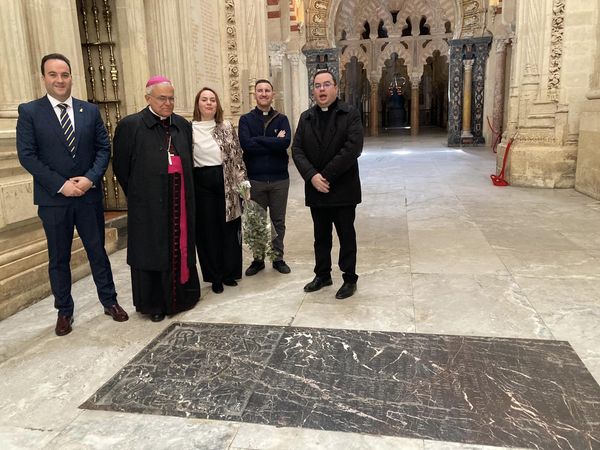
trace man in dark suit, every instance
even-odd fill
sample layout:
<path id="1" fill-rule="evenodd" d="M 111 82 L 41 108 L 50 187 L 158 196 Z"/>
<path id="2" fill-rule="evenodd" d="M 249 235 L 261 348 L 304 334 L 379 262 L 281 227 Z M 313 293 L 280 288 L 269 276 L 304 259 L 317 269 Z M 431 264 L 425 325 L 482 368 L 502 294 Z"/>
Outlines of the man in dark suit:
<path id="1" fill-rule="evenodd" d="M 338 89 L 336 80 L 331 72 L 321 69 L 313 76 L 313 95 L 316 104 L 301 114 L 292 146 L 292 157 L 299 172 L 305 181 L 305 204 L 310 207 L 314 228 L 315 278 L 303 288 L 305 292 L 313 292 L 332 284 L 331 271 L 332 230 L 335 225 L 340 245 L 338 264 L 343 274 L 343 283 L 336 295 L 336 299 L 344 299 L 353 295 L 357 288 L 356 259 L 357 253 L 356 234 L 354 225 L 356 205 L 361 202 L 361 190 L 358 161 L 363 145 L 363 131 L 359 111 L 337 99 Z"/>
<path id="2" fill-rule="evenodd" d="M 71 279 L 70 262 L 72 238 L 76 227 L 87 254 L 99 297 L 105 313 L 120 322 L 128 320 L 127 314 L 118 304 L 109 260 L 105 250 L 104 223 L 101 182 L 110 158 L 110 143 L 98 109 L 95 105 L 71 97 L 72 79 L 69 59 L 60 54 L 52 54 L 42 57 L 41 72 L 47 95 L 37 100 L 19 105 L 17 128 L 17 153 L 22 166 L 34 177 L 34 203 L 38 205 L 38 214 L 42 222 L 47 239 L 49 262 L 49 276 L 58 316 L 55 331 L 59 337 L 72 332 L 74 302 L 71 293 Z"/>

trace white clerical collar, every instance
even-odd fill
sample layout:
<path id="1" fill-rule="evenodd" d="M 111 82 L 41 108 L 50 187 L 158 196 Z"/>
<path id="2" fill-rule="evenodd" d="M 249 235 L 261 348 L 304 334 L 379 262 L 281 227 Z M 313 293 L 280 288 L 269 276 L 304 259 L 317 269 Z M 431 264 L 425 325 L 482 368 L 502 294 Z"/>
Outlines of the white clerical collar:
<path id="1" fill-rule="evenodd" d="M 68 105 L 72 110 L 73 107 L 73 100 L 72 96 L 70 96 L 64 101 L 60 101 L 53 97 L 49 94 L 47 94 L 48 99 L 50 102 L 53 108 L 55 108 L 60 104 L 64 104 Z"/>
<path id="2" fill-rule="evenodd" d="M 328 111 L 328 107 L 320 107 L 321 111 L 326 112 Z"/>
<path id="3" fill-rule="evenodd" d="M 162 120 L 165 120 L 169 117 L 165 117 L 161 116 L 155 112 L 153 110 L 151 107 L 152 106 L 148 106 L 149 109 L 151 113 L 158 117 Z"/>

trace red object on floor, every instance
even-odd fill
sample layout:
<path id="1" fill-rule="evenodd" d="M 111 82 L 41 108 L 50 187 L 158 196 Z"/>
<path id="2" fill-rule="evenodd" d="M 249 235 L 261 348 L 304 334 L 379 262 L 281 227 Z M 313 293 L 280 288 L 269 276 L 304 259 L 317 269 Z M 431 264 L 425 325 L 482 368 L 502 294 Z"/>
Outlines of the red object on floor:
<path id="1" fill-rule="evenodd" d="M 506 148 L 503 158 L 502 168 L 499 175 L 492 174 L 490 177 L 492 181 L 495 186 L 509 186 L 509 183 L 504 179 L 506 163 L 508 154 L 513 141 L 514 141 L 514 137 L 508 141 Z"/>

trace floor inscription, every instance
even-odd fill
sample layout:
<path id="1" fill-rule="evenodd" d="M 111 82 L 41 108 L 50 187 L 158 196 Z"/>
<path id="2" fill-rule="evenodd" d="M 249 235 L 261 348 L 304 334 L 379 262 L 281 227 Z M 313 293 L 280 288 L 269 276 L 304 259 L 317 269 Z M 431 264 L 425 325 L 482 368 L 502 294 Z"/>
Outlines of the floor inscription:
<path id="1" fill-rule="evenodd" d="M 85 403 L 82 408 L 238 421 L 292 427 L 299 427 L 438 440 L 487 445 L 513 446 L 538 449 L 600 449 L 600 388 L 569 344 L 562 341 L 433 335 L 368 331 L 205 323 L 174 323 L 156 338 Z"/>

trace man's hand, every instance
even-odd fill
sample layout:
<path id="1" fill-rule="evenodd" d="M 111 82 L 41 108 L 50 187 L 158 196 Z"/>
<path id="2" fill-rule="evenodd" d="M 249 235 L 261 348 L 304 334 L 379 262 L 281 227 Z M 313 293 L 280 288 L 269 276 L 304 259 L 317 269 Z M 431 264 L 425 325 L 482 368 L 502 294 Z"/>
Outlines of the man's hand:
<path id="1" fill-rule="evenodd" d="M 74 177 L 70 178 L 70 181 L 75 184 L 77 188 L 81 190 L 84 193 L 88 191 L 92 186 L 93 185 L 92 181 L 87 178 L 83 176 L 76 176 L 78 177 Z"/>
<path id="2" fill-rule="evenodd" d="M 286 134 L 286 131 L 284 130 L 280 130 L 277 135 L 276 137 L 283 138 L 285 138 Z"/>
<path id="3" fill-rule="evenodd" d="M 85 192 L 78 187 L 76 183 L 75 183 L 71 180 L 67 180 L 62 187 L 60 191 L 61 194 L 67 197 L 78 197 L 84 195 Z"/>
<path id="4" fill-rule="evenodd" d="M 311 182 L 315 189 L 320 192 L 323 193 L 328 193 L 329 191 L 329 182 L 320 174 L 316 174 L 311 178 Z"/>

